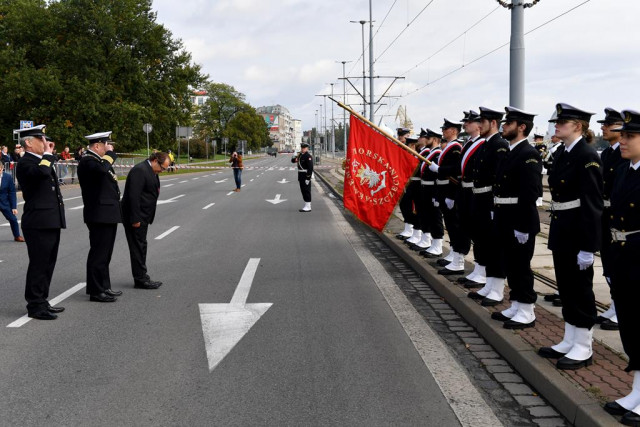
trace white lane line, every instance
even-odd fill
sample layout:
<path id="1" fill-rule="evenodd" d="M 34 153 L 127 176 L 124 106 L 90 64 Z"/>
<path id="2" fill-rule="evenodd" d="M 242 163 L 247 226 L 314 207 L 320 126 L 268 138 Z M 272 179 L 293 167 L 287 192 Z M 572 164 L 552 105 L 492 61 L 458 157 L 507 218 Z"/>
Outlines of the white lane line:
<path id="1" fill-rule="evenodd" d="M 203 206 L 203 210 L 205 210 L 215 205 L 215 203 L 211 203 L 209 204 L 204 207 Z"/>
<path id="2" fill-rule="evenodd" d="M 241 187 L 241 188 L 246 186 L 246 184 L 242 184 Z"/>
<path id="3" fill-rule="evenodd" d="M 85 287 L 87 283 L 81 282 L 58 296 L 50 300 L 49 305 L 54 306 Z M 33 320 L 27 316 L 29 315 L 24 315 L 24 316 L 6 326 L 9 328 L 17 328 L 22 326 L 31 320 Z"/>
<path id="4" fill-rule="evenodd" d="M 229 191 L 231 192 L 227 193 L 227 197 L 229 195 L 231 195 L 235 193 L 234 191 Z"/>
<path id="5" fill-rule="evenodd" d="M 189 181 L 187 180 L 183 180 L 183 181 L 178 182 L 180 183 L 185 183 Z"/>
<path id="6" fill-rule="evenodd" d="M 395 282 L 378 260 L 374 257 L 342 214 L 332 203 L 326 203 L 335 219 L 338 226 L 342 231 L 374 281 L 402 326 L 436 382 L 450 406 L 463 426 L 473 426 L 482 425 L 501 426 L 502 424 L 491 410 L 478 391 L 473 385 L 458 362 L 451 354 L 447 347 L 424 319 L 415 309 Z M 314 182 L 316 189 L 322 190 L 318 183 Z"/>
<path id="7" fill-rule="evenodd" d="M 175 184 L 171 183 L 173 184 L 168 184 L 161 186 L 164 188 L 173 186 Z"/>
<path id="8" fill-rule="evenodd" d="M 254 180 L 255 179 L 251 179 L 250 182 L 253 182 Z"/>
<path id="9" fill-rule="evenodd" d="M 81 209 L 85 206 L 83 205 L 81 205 L 76 207 L 70 208 L 68 209 L 70 210 L 76 210 Z"/>
<path id="10" fill-rule="evenodd" d="M 230 302 L 230 305 L 245 305 L 248 295 L 258 267 L 259 266 L 260 258 L 251 258 L 248 262 Z"/>
<path id="11" fill-rule="evenodd" d="M 155 240 L 159 240 L 162 239 L 170 234 L 179 228 L 181 227 L 179 226 L 174 226 L 165 232 L 155 238 Z"/>
<path id="12" fill-rule="evenodd" d="M 160 181 L 162 182 L 166 182 L 176 180 L 179 178 L 171 178 L 169 179 L 164 179 Z"/>
<path id="13" fill-rule="evenodd" d="M 192 180 L 197 180 L 200 178 L 198 177 L 194 177 L 196 178 L 192 178 Z"/>

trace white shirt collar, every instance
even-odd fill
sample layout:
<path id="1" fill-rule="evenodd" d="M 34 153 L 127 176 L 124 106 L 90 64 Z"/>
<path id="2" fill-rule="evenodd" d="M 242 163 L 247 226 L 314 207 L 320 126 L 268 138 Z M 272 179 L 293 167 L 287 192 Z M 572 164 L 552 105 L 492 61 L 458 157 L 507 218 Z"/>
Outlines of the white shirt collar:
<path id="1" fill-rule="evenodd" d="M 639 161 L 634 164 L 635 163 L 630 162 L 630 167 L 634 169 L 634 170 L 638 170 L 639 167 L 640 169 L 640 161 Z"/>
<path id="2" fill-rule="evenodd" d="M 488 141 L 489 140 L 499 132 L 494 132 L 496 133 L 492 134 L 484 139 L 486 140 L 484 141 Z"/>
<path id="3" fill-rule="evenodd" d="M 620 142 L 616 142 L 615 144 L 611 146 L 612 150 L 614 150 L 615 152 L 616 148 L 617 150 L 620 144 Z"/>
<path id="4" fill-rule="evenodd" d="M 42 159 L 43 157 L 44 156 L 31 152 L 26 152 L 32 155 L 38 157 L 36 158 Z"/>
<path id="5" fill-rule="evenodd" d="M 87 149 L 87 151 L 92 153 L 99 158 L 102 158 L 99 154 L 90 149 Z"/>
<path id="6" fill-rule="evenodd" d="M 582 136 L 579 137 L 569 145 L 567 146 L 566 147 L 565 151 L 568 152 L 570 152 L 573 147 L 582 139 Z"/>
<path id="7" fill-rule="evenodd" d="M 523 139 L 513 144 L 511 144 L 509 145 L 509 149 L 512 151 L 515 147 L 524 141 L 527 141 L 526 137 L 525 139 Z"/>

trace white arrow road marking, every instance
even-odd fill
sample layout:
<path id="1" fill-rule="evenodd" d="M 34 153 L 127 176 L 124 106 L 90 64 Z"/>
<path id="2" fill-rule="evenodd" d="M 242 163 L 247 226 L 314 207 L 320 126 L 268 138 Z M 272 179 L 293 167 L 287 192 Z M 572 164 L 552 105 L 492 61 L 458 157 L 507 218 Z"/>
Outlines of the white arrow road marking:
<path id="1" fill-rule="evenodd" d="M 287 168 L 283 167 L 280 167 L 279 170 L 281 171 L 283 171 Z"/>
<path id="2" fill-rule="evenodd" d="M 162 186 L 163 188 L 170 187 L 174 185 L 172 182 L 171 184 L 167 184 Z"/>
<path id="3" fill-rule="evenodd" d="M 289 182 L 290 181 L 286 181 L 286 180 L 284 177 L 281 181 L 277 181 L 277 183 L 285 184 Z"/>
<path id="4" fill-rule="evenodd" d="M 273 303 L 263 303 L 245 304 L 260 260 L 260 258 L 251 258 L 247 265 L 231 300 L 229 304 L 199 304 L 200 313 L 209 370 L 211 373 L 215 368 L 226 356 L 270 307 Z"/>
<path id="5" fill-rule="evenodd" d="M 265 199 L 266 201 L 276 205 L 280 203 L 284 202 L 288 199 L 280 199 L 281 195 L 282 194 L 277 194 L 274 199 L 268 200 L 270 199 Z"/>
<path id="6" fill-rule="evenodd" d="M 192 178 L 192 180 L 197 180 L 200 178 L 198 177 L 194 177 L 196 178 Z"/>
<path id="7" fill-rule="evenodd" d="M 203 210 L 209 209 L 211 207 L 215 205 L 215 203 L 211 203 L 209 204 L 204 207 L 203 206 Z"/>
<path id="8" fill-rule="evenodd" d="M 85 206 L 83 205 L 81 205 L 76 207 L 70 208 L 68 209 L 70 210 L 76 210 L 81 209 Z"/>
<path id="9" fill-rule="evenodd" d="M 184 196 L 184 194 L 182 194 L 166 200 L 161 200 L 157 201 L 157 205 L 165 204 L 174 202 L 178 199 Z"/>
<path id="10" fill-rule="evenodd" d="M 181 227 L 179 226 L 174 226 L 165 232 L 155 238 L 155 240 L 160 240 L 167 236 L 179 228 Z"/>
<path id="11" fill-rule="evenodd" d="M 49 304 L 53 307 L 86 286 L 86 283 L 83 282 L 78 284 L 54 298 L 49 301 Z M 31 320 L 28 315 L 24 315 L 24 316 L 6 326 L 9 328 L 17 328 L 22 326 Z"/>
<path id="12" fill-rule="evenodd" d="M 217 181 L 213 181 L 216 183 L 222 183 L 227 181 L 228 179 L 229 178 L 225 178 L 225 179 Z"/>

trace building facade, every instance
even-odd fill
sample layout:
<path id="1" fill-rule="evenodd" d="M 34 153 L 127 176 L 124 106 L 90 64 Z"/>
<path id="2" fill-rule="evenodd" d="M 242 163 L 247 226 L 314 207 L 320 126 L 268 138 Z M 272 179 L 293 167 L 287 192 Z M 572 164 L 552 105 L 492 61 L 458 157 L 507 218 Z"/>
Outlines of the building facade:
<path id="1" fill-rule="evenodd" d="M 293 119 L 288 109 L 280 105 L 264 106 L 256 109 L 257 114 L 262 116 L 269 131 L 270 137 L 274 147 L 280 151 L 292 151 L 300 148 L 300 143 L 302 135 L 302 124 L 300 120 Z"/>

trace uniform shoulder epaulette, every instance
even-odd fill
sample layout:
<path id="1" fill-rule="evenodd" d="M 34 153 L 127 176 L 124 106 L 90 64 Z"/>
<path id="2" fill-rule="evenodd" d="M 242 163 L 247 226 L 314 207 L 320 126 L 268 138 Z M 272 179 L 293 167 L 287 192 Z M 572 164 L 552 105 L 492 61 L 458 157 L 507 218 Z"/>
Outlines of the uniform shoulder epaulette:
<path id="1" fill-rule="evenodd" d="M 599 163 L 594 161 L 595 162 L 590 162 L 585 165 L 585 168 L 594 167 L 592 166 L 599 167 L 600 167 L 600 164 Z"/>
<path id="2" fill-rule="evenodd" d="M 508 150 L 509 149 L 502 147 L 504 148 L 500 148 L 495 152 L 507 152 Z"/>
<path id="3" fill-rule="evenodd" d="M 526 164 L 531 163 L 538 163 L 540 162 L 536 159 L 533 158 L 529 159 L 525 162 Z"/>

